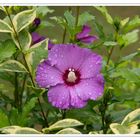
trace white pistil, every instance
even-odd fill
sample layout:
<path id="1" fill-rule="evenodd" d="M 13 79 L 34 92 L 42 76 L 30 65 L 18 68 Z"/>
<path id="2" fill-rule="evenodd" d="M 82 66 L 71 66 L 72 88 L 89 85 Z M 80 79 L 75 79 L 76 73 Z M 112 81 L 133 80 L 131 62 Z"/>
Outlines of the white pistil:
<path id="1" fill-rule="evenodd" d="M 74 71 L 70 71 L 68 74 L 68 76 L 67 81 L 70 82 L 75 82 L 75 81 L 77 78 Z"/>

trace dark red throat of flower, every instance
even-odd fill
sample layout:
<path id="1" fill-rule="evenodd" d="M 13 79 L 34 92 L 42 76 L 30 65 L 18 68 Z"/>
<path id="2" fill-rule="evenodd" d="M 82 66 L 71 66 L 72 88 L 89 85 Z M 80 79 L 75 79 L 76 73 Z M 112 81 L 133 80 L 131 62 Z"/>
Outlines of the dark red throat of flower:
<path id="1" fill-rule="evenodd" d="M 63 75 L 63 80 L 64 80 L 66 85 L 71 86 L 72 86 L 79 83 L 80 79 L 80 75 L 81 76 L 79 71 L 72 68 L 69 68 L 68 71 L 67 69 Z"/>

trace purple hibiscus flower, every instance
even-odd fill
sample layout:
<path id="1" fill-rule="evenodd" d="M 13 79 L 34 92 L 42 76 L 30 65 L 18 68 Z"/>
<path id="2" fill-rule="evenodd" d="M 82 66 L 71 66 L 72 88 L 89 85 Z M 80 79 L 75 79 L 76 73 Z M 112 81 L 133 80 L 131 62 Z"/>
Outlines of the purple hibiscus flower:
<path id="1" fill-rule="evenodd" d="M 61 109 L 80 108 L 84 107 L 87 103 L 88 100 L 95 100 L 103 94 L 104 86 L 104 80 L 102 75 L 100 72 L 102 65 L 102 57 L 94 53 L 89 49 L 85 48 L 81 48 L 73 44 L 56 44 L 49 52 L 47 61 L 45 60 L 39 64 L 36 73 L 36 81 L 39 86 L 43 88 L 49 88 L 48 95 L 48 99 L 52 104 L 52 105 Z"/>
<path id="2" fill-rule="evenodd" d="M 89 35 L 89 33 L 91 30 L 91 28 L 89 26 L 85 25 L 84 25 L 81 32 L 76 35 L 76 39 L 84 43 L 89 44 L 93 42 L 98 39 L 98 37 L 94 35 L 95 36 Z"/>
<path id="3" fill-rule="evenodd" d="M 41 40 L 42 42 L 45 38 L 46 37 L 42 36 L 35 32 L 34 32 L 31 34 L 32 38 L 32 45 L 40 42 Z M 54 45 L 49 39 L 48 44 L 48 49 L 50 50 L 53 46 Z"/>

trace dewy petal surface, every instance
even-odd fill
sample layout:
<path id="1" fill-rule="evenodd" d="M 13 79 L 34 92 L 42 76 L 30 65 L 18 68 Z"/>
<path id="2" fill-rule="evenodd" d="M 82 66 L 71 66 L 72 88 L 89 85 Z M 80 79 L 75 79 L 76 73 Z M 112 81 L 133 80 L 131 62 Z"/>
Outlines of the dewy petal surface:
<path id="1" fill-rule="evenodd" d="M 78 95 L 75 88 L 73 87 L 71 87 L 69 88 L 70 92 L 70 104 L 72 108 L 80 108 L 84 107 L 87 103 L 87 101 L 82 100 Z"/>
<path id="2" fill-rule="evenodd" d="M 50 88 L 48 92 L 48 98 L 49 102 L 51 102 L 53 106 L 63 109 L 67 109 L 70 108 L 70 95 L 68 87 L 64 86 L 66 85 L 61 84 L 60 85 L 56 85 L 56 86 Z"/>
<path id="3" fill-rule="evenodd" d="M 43 61 L 40 65 L 39 63 L 36 73 L 36 81 L 40 87 L 45 88 L 50 87 L 48 86 L 53 86 L 58 84 L 63 83 L 62 74 L 57 68 L 50 66 L 49 62 L 47 61 Z"/>
<path id="4" fill-rule="evenodd" d="M 76 35 L 76 38 L 80 40 L 82 38 L 88 36 L 88 35 L 91 30 L 91 28 L 89 26 L 85 25 L 84 25 L 81 32 Z"/>
<path id="5" fill-rule="evenodd" d="M 104 88 L 104 79 L 102 75 L 100 74 L 99 74 L 94 78 L 87 79 L 81 80 L 81 82 L 77 85 L 75 87 L 76 91 L 78 95 L 81 99 L 86 101 L 90 99 L 95 100 L 103 94 Z"/>
<path id="6" fill-rule="evenodd" d="M 69 68 L 79 69 L 79 68 L 85 59 L 87 59 L 87 58 L 91 52 L 89 49 L 85 48 L 81 48 L 77 46 L 72 44 L 68 44 L 64 45 L 65 44 L 61 44 L 57 45 L 54 45 L 52 49 L 49 52 L 48 56 L 48 60 L 51 62 L 52 66 L 54 65 L 60 70 L 63 72 Z"/>
<path id="7" fill-rule="evenodd" d="M 81 78 L 90 78 L 96 76 L 99 72 L 100 74 L 100 71 L 102 67 L 102 57 L 100 55 L 96 55 L 98 54 L 92 52 L 89 56 L 89 57 L 85 59 L 80 68 L 81 76 Z"/>

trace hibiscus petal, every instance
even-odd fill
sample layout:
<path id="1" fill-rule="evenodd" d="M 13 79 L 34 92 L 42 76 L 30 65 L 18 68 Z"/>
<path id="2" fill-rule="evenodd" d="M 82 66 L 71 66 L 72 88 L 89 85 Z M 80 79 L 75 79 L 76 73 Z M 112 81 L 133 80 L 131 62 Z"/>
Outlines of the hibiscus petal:
<path id="1" fill-rule="evenodd" d="M 99 38 L 97 36 L 93 36 L 89 35 L 89 36 L 81 38 L 80 41 L 84 43 L 89 44 L 93 42 Z"/>
<path id="2" fill-rule="evenodd" d="M 36 73 L 36 81 L 40 87 L 45 88 L 50 87 L 48 86 L 53 86 L 57 84 L 63 83 L 62 74 L 57 68 L 50 66 L 49 61 L 43 61 L 40 65 L 39 63 Z"/>
<path id="3" fill-rule="evenodd" d="M 84 101 L 80 98 L 79 97 L 77 93 L 75 88 L 74 87 L 70 87 L 72 88 L 69 88 L 70 92 L 70 100 L 71 108 L 83 108 L 87 103 L 87 101 Z"/>
<path id="4" fill-rule="evenodd" d="M 85 25 L 84 25 L 81 32 L 76 35 L 76 38 L 79 40 L 84 37 L 88 35 L 91 30 L 91 28 L 89 26 Z"/>
<path id="5" fill-rule="evenodd" d="M 102 75 L 100 74 L 99 74 L 94 78 L 87 79 L 81 80 L 81 82 L 79 84 L 75 85 L 75 88 L 78 95 L 82 100 L 86 100 L 85 101 L 90 99 L 95 100 L 103 94 L 104 88 L 104 80 Z"/>
<path id="6" fill-rule="evenodd" d="M 37 43 L 45 39 L 45 37 L 44 36 L 40 36 L 38 33 L 34 32 L 31 34 L 32 38 L 32 43 L 33 41 L 32 45 Z"/>
<path id="7" fill-rule="evenodd" d="M 89 57 L 85 59 L 85 60 L 82 64 L 80 68 L 81 78 L 90 78 L 96 76 L 99 72 L 100 74 L 101 67 L 102 69 L 102 57 L 101 56 L 94 53 L 92 53 Z"/>
<path id="8" fill-rule="evenodd" d="M 81 48 L 75 45 L 71 44 L 65 44 L 67 45 L 61 44 L 57 44 L 59 45 L 54 45 L 52 49 L 49 52 L 48 58 L 52 65 L 52 66 L 54 65 L 60 70 L 63 72 L 66 72 L 64 71 L 70 68 L 79 69 L 79 68 L 83 62 L 86 58 L 87 57 L 91 54 L 91 51 L 89 49 L 85 48 Z"/>
<path id="9" fill-rule="evenodd" d="M 70 108 L 70 95 L 69 90 L 65 85 L 61 84 L 62 85 L 58 85 L 50 88 L 48 92 L 48 98 L 49 102 L 51 102 L 53 106 L 57 107 L 61 109 L 66 109 Z"/>

